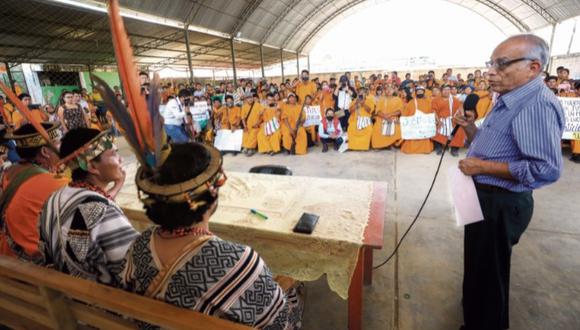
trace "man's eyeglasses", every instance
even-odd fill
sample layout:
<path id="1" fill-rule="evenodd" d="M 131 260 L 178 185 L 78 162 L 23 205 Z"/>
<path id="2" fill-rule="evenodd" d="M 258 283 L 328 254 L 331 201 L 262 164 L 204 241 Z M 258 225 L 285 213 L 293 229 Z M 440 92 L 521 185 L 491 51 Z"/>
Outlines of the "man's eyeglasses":
<path id="1" fill-rule="evenodd" d="M 505 69 L 511 65 L 518 62 L 525 61 L 532 61 L 536 60 L 535 58 L 525 57 L 520 57 L 522 58 L 511 59 L 513 60 L 507 59 L 499 59 L 495 61 L 491 60 L 486 62 L 485 64 L 487 68 L 494 68 L 501 71 Z"/>

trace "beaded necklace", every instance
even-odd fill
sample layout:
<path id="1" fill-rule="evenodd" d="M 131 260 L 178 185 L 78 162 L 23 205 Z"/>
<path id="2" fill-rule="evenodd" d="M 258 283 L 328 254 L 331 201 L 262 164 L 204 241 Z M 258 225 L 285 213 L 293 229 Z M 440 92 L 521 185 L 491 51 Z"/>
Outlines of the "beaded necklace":
<path id="1" fill-rule="evenodd" d="M 195 236 L 214 235 L 210 231 L 204 228 L 198 227 L 182 227 L 174 229 L 163 229 L 159 226 L 156 230 L 159 236 L 163 238 L 177 238 L 186 236 L 191 235 Z"/>
<path id="2" fill-rule="evenodd" d="M 102 189 L 94 185 L 84 181 L 74 181 L 70 183 L 69 182 L 69 186 L 75 188 L 81 188 L 93 191 L 100 194 L 108 199 L 112 201 L 115 200 L 109 194 Z"/>

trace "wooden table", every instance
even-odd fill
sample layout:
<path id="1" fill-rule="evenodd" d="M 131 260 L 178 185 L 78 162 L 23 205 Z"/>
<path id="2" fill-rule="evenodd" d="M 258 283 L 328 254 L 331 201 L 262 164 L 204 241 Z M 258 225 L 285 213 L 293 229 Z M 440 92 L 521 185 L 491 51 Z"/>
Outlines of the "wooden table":
<path id="1" fill-rule="evenodd" d="M 368 216 L 368 222 L 360 221 L 359 232 L 363 238 L 354 239 L 348 232 L 339 231 L 338 240 L 344 240 L 343 244 L 350 246 L 351 256 L 356 256 L 356 247 L 358 246 L 358 260 L 350 262 L 349 271 L 353 272 L 348 283 L 343 283 L 345 297 L 348 289 L 348 327 L 352 330 L 362 329 L 363 317 L 363 286 L 372 284 L 373 250 L 382 248 L 387 190 L 386 183 L 350 180 L 294 177 L 274 177 L 263 175 L 248 177 L 248 174 L 230 172 L 228 183 L 220 191 L 220 207 L 214 221 L 210 221 L 210 228 L 220 236 L 225 228 L 231 234 L 232 229 L 237 232 L 248 231 L 256 247 L 262 247 L 260 253 L 265 252 L 264 245 L 270 250 L 274 246 L 291 241 L 295 244 L 304 243 L 308 240 L 325 239 L 315 232 L 308 236 L 292 233 L 291 228 L 302 212 L 313 211 L 320 215 L 318 231 L 328 228 L 329 220 L 332 225 L 337 224 L 334 213 L 327 213 L 328 203 L 336 202 L 340 208 L 349 201 L 358 205 L 358 211 L 364 207 L 365 212 L 356 212 L 356 219 L 363 219 Z M 237 220 L 235 210 L 240 205 L 233 205 L 240 201 L 234 193 L 239 193 L 238 189 L 243 186 L 249 191 L 254 192 L 256 181 L 261 181 L 279 185 L 278 189 L 288 188 L 290 184 L 299 186 L 297 202 L 286 212 L 279 216 L 273 215 L 269 222 L 250 222 L 251 218 Z M 139 230 L 150 224 L 145 216 L 142 208 L 136 197 L 135 186 L 129 182 L 116 199 Z M 329 201 L 324 201 L 326 206 L 313 209 L 310 203 L 313 194 L 320 194 L 315 186 L 317 182 L 329 191 Z M 275 258 L 264 258 L 268 264 L 272 263 L 272 270 L 276 273 Z M 251 246 L 253 242 L 247 242 L 248 235 L 244 236 L 240 234 L 240 241 Z M 325 256 L 313 249 L 307 251 L 313 255 Z M 245 184 L 236 187 L 235 181 L 243 180 Z M 272 232 L 270 226 L 276 224 L 278 232 Z M 223 222 L 224 217 L 234 219 L 231 223 Z M 228 204 L 232 205 L 233 213 L 223 210 L 228 208 Z M 129 170 L 128 178 L 131 177 L 133 171 Z M 270 235 L 274 235 L 275 240 L 270 240 Z M 306 268 L 293 268 L 300 271 Z M 353 194 L 360 197 L 354 199 Z M 306 185 L 305 181 L 312 185 Z M 336 236 L 333 242 L 337 242 Z"/>
<path id="2" fill-rule="evenodd" d="M 364 246 L 360 249 L 358 261 L 349 287 L 348 308 L 348 329 L 354 330 L 362 329 L 363 319 L 363 285 L 372 285 L 373 259 L 373 253 L 374 249 L 382 249 L 384 243 L 383 236 L 386 206 L 387 191 L 387 187 L 385 183 L 379 183 L 375 182 L 368 224 L 364 233 Z"/>

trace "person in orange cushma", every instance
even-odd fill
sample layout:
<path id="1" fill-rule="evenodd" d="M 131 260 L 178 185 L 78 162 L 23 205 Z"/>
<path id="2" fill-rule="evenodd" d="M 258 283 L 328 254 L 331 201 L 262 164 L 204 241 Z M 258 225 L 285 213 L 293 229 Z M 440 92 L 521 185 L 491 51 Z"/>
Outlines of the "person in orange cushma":
<path id="1" fill-rule="evenodd" d="M 48 171 L 60 160 L 57 154 L 45 141 L 31 124 L 25 124 L 13 133 L 12 139 L 16 140 L 17 152 L 22 159 L 20 163 L 12 166 L 6 171 L 2 179 L 2 199 L 4 203 L 0 204 L 0 211 L 3 221 L 0 231 L 0 255 L 14 256 L 30 260 L 36 260 L 41 257 L 38 248 L 39 238 L 38 221 L 43 205 L 52 193 L 68 183 L 68 179 L 55 177 L 56 176 Z M 58 124 L 42 124 L 47 131 L 54 145 L 58 146 L 60 139 L 60 128 Z"/>
<path id="2" fill-rule="evenodd" d="M 426 114 L 433 113 L 431 102 L 431 100 L 426 98 L 424 93 L 425 89 L 419 86 L 416 90 L 416 97 L 409 101 L 404 109 L 403 108 L 402 116 L 411 116 L 415 115 L 416 111 L 420 111 Z M 421 154 L 419 153 L 428 154 L 433 151 L 433 144 L 430 139 L 420 139 L 416 140 L 404 140 L 401 147 L 401 152 L 409 154 Z"/>
<path id="3" fill-rule="evenodd" d="M 305 128 L 302 126 L 306 117 L 303 112 L 302 105 L 297 103 L 297 99 L 295 94 L 291 93 L 288 96 L 288 102 L 282 105 L 281 123 L 282 141 L 285 150 L 290 154 L 304 155 L 307 151 L 307 137 Z"/>
<path id="4" fill-rule="evenodd" d="M 364 151 L 369 150 L 373 128 L 371 116 L 375 109 L 375 102 L 374 97 L 367 95 L 368 91 L 365 87 L 363 87 L 355 100 L 350 104 L 350 112 L 349 123 L 347 131 L 349 150 L 353 150 Z"/>
<path id="5" fill-rule="evenodd" d="M 462 107 L 462 103 L 456 98 L 450 95 L 450 86 L 444 85 L 442 88 L 442 93 L 441 97 L 433 99 L 432 104 L 432 108 L 436 115 L 437 125 L 437 133 L 433 140 L 437 154 L 439 155 L 443 152 L 443 147 L 446 143 L 455 125 L 453 119 L 458 110 Z M 458 149 L 464 146 L 465 132 L 460 127 L 449 145 L 451 148 L 451 154 L 455 157 L 459 156 Z"/>
<path id="6" fill-rule="evenodd" d="M 400 126 L 398 123 L 398 119 L 404 107 L 402 100 L 394 94 L 395 92 L 391 86 L 387 87 L 385 96 L 378 95 L 375 114 L 376 121 L 373 126 L 373 131 L 371 139 L 371 144 L 373 149 L 389 148 L 397 143 L 401 138 Z M 390 132 L 384 132 L 383 127 L 389 125 L 394 125 L 394 131 Z M 381 94 L 382 92 L 379 88 L 376 93 Z M 385 124 L 386 121 L 389 124 Z"/>
<path id="7" fill-rule="evenodd" d="M 259 116 L 260 128 L 258 135 L 258 153 L 268 153 L 273 156 L 281 151 L 280 142 L 281 142 L 280 123 L 280 110 L 276 102 L 273 94 L 269 93 L 267 96 L 267 103 L 266 107 L 262 109 Z"/>
<path id="8" fill-rule="evenodd" d="M 242 109 L 242 125 L 244 129 L 242 144 L 243 152 L 248 156 L 254 155 L 257 149 L 258 143 L 257 137 L 260 129 L 259 116 L 263 109 L 263 107 L 259 101 L 258 94 L 254 92 L 246 95 Z"/>
<path id="9" fill-rule="evenodd" d="M 482 119 L 486 117 L 493 107 L 492 94 L 488 91 L 488 87 L 485 81 L 481 80 L 478 85 L 474 93 L 479 96 L 479 100 L 476 106 L 477 119 Z"/>
<path id="10" fill-rule="evenodd" d="M 234 105 L 234 99 L 232 95 L 225 95 L 225 105 L 221 108 L 220 113 L 222 114 L 221 119 L 221 128 L 224 129 L 235 130 L 241 128 L 241 109 Z"/>
<path id="11" fill-rule="evenodd" d="M 317 87 L 316 83 L 310 80 L 309 75 L 309 70 L 302 70 L 301 75 L 301 81 L 298 82 L 295 87 L 296 96 L 298 97 L 299 102 L 304 102 L 309 95 L 313 100 L 315 98 L 317 91 Z M 305 129 L 310 135 L 310 140 L 316 144 L 317 144 L 317 136 L 315 126 L 312 126 Z"/>

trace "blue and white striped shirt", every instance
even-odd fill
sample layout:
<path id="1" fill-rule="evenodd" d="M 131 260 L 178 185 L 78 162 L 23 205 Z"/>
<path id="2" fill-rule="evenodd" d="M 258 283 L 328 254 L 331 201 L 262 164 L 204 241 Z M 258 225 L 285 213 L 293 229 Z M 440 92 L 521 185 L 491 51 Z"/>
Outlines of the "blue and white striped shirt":
<path id="1" fill-rule="evenodd" d="M 496 104 L 479 129 L 468 151 L 467 156 L 497 162 L 508 163 L 509 171 L 515 180 L 510 180 L 488 175 L 474 175 L 474 180 L 478 183 L 496 186 L 517 192 L 529 191 L 554 182 L 559 178 L 563 167 L 561 147 L 561 140 L 565 124 L 565 118 L 562 106 L 556 96 L 545 85 L 540 76 L 524 85 L 499 97 Z"/>

